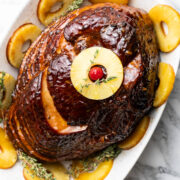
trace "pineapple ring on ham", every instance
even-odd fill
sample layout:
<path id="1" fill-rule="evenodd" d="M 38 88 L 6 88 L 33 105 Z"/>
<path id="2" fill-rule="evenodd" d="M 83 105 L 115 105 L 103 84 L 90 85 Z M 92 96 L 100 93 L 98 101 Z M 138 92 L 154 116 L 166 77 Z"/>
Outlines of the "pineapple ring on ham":
<path id="1" fill-rule="evenodd" d="M 40 22 L 46 26 L 50 24 L 54 19 L 59 18 L 59 17 L 64 15 L 68 12 L 74 9 L 78 9 L 76 8 L 79 7 L 83 1 L 79 0 L 40 0 L 38 6 L 37 11 L 37 15 Z M 57 5 L 58 7 L 58 5 L 60 6 L 57 10 L 51 11 L 52 8 Z"/>
<path id="2" fill-rule="evenodd" d="M 93 47 L 85 50 L 80 53 L 73 61 L 71 68 L 71 80 L 73 85 L 78 92 L 85 97 L 89 99 L 96 100 L 102 100 L 110 97 L 117 92 L 121 85 L 123 80 L 123 67 L 121 62 L 117 55 L 110 50 L 105 48 L 99 47 Z M 107 74 L 105 78 L 94 82 L 90 79 L 89 74 L 91 68 L 97 66 L 103 66 L 106 70 Z"/>

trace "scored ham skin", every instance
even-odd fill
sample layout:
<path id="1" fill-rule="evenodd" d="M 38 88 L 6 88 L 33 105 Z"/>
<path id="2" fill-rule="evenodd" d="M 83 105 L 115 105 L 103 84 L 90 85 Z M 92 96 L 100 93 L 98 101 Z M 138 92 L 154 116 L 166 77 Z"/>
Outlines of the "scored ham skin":
<path id="1" fill-rule="evenodd" d="M 31 46 L 25 56 L 20 69 L 12 106 L 9 111 L 9 116 L 6 122 L 6 130 L 15 147 L 41 160 L 52 162 L 85 157 L 114 143 L 120 142 L 130 135 L 140 120 L 151 110 L 153 102 L 156 85 L 157 69 L 159 58 L 157 43 L 153 25 L 148 15 L 145 11 L 131 7 L 107 3 L 88 6 L 75 11 L 64 17 L 52 23 L 39 37 Z M 94 46 L 101 46 L 112 50 L 121 59 L 124 69 L 124 80 L 119 90 L 111 97 L 107 99 L 99 101 L 89 100 L 78 93 L 73 86 L 70 79 L 70 70 L 72 61 L 82 50 Z M 88 126 L 85 130 L 69 134 L 60 134 L 50 126 L 45 116 L 42 100 L 42 81 L 43 77 L 47 79 L 48 89 L 52 97 L 57 110 L 69 126 Z M 47 71 L 47 77 L 45 77 L 45 71 Z"/>

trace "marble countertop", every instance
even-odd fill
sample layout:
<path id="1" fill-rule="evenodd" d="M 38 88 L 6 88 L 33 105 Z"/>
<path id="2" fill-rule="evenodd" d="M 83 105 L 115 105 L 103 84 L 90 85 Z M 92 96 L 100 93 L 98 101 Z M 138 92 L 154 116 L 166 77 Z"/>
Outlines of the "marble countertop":
<path id="1" fill-rule="evenodd" d="M 180 180 L 180 149 L 179 151 L 180 145 L 180 67 L 179 69 L 176 80 L 174 89 L 168 101 L 166 108 L 159 124 L 151 140 L 147 146 L 145 150 L 136 164 L 126 179 L 127 180 Z M 26 0 L 0 0 L 0 44 L 5 35 L 7 30 L 10 26 L 12 21 L 16 16 L 18 12 L 24 5 Z M 180 9 L 180 1 L 178 0 L 178 4 Z"/>

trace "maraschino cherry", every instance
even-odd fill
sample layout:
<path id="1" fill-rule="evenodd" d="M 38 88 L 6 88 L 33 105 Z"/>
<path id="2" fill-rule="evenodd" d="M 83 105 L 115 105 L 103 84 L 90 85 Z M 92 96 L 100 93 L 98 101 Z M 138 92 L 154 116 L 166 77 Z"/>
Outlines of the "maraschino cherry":
<path id="1" fill-rule="evenodd" d="M 97 67 L 96 65 L 96 67 L 92 67 L 89 72 L 89 78 L 93 81 L 97 81 L 99 78 L 99 80 L 103 78 L 104 74 L 104 73 L 101 67 Z"/>

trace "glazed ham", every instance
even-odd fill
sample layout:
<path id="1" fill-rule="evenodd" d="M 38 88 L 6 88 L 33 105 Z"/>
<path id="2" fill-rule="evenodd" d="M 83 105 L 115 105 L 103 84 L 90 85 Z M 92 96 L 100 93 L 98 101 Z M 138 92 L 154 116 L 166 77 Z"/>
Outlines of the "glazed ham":
<path id="1" fill-rule="evenodd" d="M 152 23 L 148 15 L 145 11 L 131 7 L 107 3 L 85 7 L 75 11 L 51 24 L 32 45 L 27 52 L 20 69 L 12 106 L 9 111 L 9 117 L 6 126 L 7 132 L 15 147 L 41 160 L 51 162 L 85 157 L 114 143 L 121 142 L 130 135 L 140 120 L 151 110 L 153 102 L 156 85 L 156 79 L 159 57 L 155 34 Z M 107 48 L 113 51 L 121 59 L 124 69 L 124 80 L 120 88 L 112 97 L 100 101 L 87 99 L 77 92 L 71 83 L 70 74 L 71 65 L 74 58 L 83 50 L 94 46 L 98 46 Z"/>

